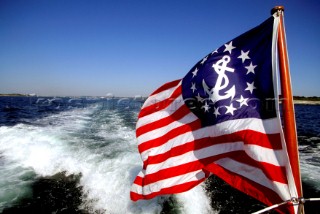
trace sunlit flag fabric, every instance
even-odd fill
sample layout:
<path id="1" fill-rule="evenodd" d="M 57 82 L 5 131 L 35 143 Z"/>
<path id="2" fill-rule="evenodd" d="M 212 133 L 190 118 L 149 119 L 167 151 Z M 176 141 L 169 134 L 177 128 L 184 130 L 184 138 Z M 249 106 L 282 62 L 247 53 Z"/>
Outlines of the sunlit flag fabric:
<path id="1" fill-rule="evenodd" d="M 297 196 L 283 136 L 277 102 L 275 70 L 276 36 L 279 19 L 272 16 L 260 25 L 226 43 L 199 61 L 187 74 L 183 79 L 167 83 L 150 95 L 142 107 L 137 123 L 136 132 L 138 147 L 143 163 L 143 168 L 136 178 L 131 189 L 131 199 L 135 201 L 141 199 L 150 199 L 159 195 L 180 193 L 188 190 L 202 182 L 211 174 L 215 174 L 231 185 L 268 205 L 279 203 Z"/>

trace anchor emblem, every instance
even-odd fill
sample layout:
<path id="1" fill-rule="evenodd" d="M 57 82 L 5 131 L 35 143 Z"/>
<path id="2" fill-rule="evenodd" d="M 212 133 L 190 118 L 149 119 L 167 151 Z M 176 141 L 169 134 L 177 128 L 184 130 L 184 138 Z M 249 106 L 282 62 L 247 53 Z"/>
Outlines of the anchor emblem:
<path id="1" fill-rule="evenodd" d="M 209 97 L 213 103 L 214 103 L 220 100 L 224 100 L 229 98 L 233 99 L 235 95 L 235 85 L 234 85 L 222 95 L 220 93 L 221 89 L 222 90 L 229 86 L 229 81 L 228 77 L 225 73 L 226 71 L 230 72 L 234 72 L 234 68 L 227 67 L 227 64 L 231 61 L 230 56 L 223 56 L 223 58 L 218 61 L 217 62 L 217 63 L 212 65 L 215 71 L 218 75 L 218 77 L 214 87 L 210 90 L 204 79 L 202 83 L 202 84 L 205 91 L 209 96 Z"/>

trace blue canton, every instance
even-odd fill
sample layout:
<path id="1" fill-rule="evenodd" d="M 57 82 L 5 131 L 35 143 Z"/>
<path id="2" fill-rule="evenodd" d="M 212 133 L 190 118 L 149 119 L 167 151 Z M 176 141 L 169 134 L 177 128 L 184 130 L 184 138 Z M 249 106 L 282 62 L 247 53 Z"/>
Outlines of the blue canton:
<path id="1" fill-rule="evenodd" d="M 185 103 L 193 113 L 201 119 L 203 126 L 213 125 L 227 120 L 245 118 L 259 118 L 264 119 L 276 117 L 276 113 L 274 105 L 275 96 L 274 93 L 272 69 L 272 46 L 273 16 L 257 27 L 228 42 L 205 57 L 194 66 L 182 80 L 182 93 Z"/>

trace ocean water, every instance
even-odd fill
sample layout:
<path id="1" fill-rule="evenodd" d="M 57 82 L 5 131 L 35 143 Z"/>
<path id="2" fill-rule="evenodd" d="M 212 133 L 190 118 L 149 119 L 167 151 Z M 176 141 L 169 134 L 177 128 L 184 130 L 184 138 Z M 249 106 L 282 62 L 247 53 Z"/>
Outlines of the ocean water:
<path id="1" fill-rule="evenodd" d="M 130 185 L 141 168 L 142 164 L 137 148 L 135 136 L 135 126 L 138 114 L 143 100 L 130 98 L 115 98 L 27 97 L 0 97 L 0 213 L 106 213 L 111 214 L 134 213 L 183 213 L 188 214 L 201 213 L 249 213 L 263 208 L 262 204 L 238 191 L 233 189 L 218 178 L 212 176 L 204 183 L 185 193 L 172 196 L 158 197 L 152 200 L 133 202 L 129 198 Z M 320 197 L 320 105 L 295 105 L 298 131 L 301 169 L 305 197 Z M 307 203 L 306 208 L 306 213 L 320 213 L 320 203 Z"/>

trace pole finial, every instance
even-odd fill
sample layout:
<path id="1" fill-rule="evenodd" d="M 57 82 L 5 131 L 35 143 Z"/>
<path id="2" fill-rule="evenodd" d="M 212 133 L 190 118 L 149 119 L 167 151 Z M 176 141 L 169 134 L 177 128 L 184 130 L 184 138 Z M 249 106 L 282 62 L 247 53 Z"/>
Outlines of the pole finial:
<path id="1" fill-rule="evenodd" d="M 280 11 L 284 11 L 284 6 L 275 6 L 273 9 L 272 7 L 271 14 L 272 15 L 277 12 Z"/>

